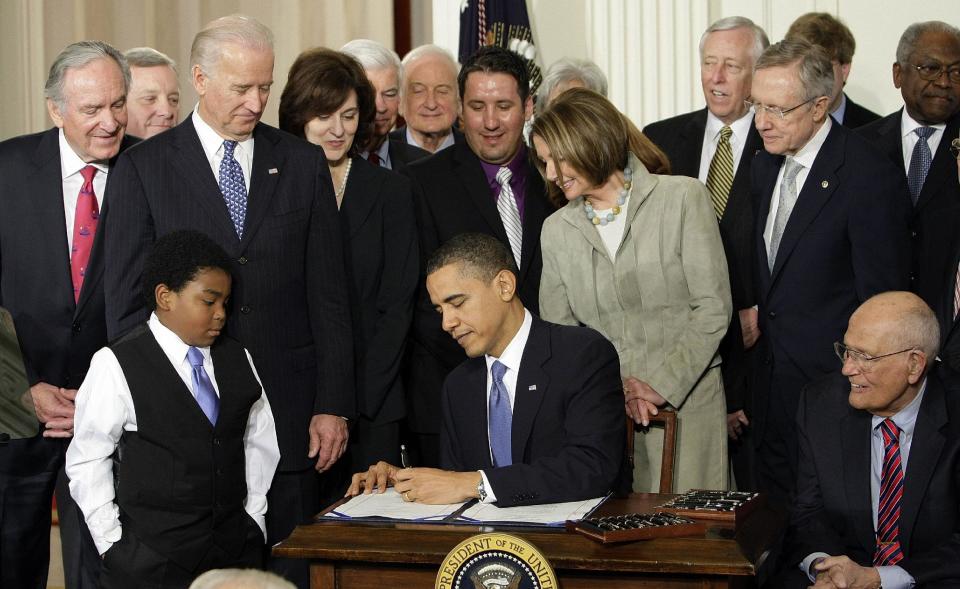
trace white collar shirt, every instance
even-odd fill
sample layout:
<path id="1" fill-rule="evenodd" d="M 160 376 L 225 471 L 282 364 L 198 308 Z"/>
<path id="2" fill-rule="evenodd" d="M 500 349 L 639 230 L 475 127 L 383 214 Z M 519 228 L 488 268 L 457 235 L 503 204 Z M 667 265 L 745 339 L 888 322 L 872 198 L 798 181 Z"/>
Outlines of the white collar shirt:
<path id="1" fill-rule="evenodd" d="M 67 240 L 68 252 L 72 252 L 74 221 L 79 193 L 84 181 L 80 171 L 88 165 L 96 167 L 98 171 L 93 180 L 94 190 L 98 205 L 98 210 L 102 209 L 105 189 L 109 167 L 106 162 L 84 162 L 76 153 L 67 141 L 63 130 L 59 129 L 58 136 L 61 171 L 62 192 Z"/>
<path id="2" fill-rule="evenodd" d="M 220 167 L 224 154 L 223 142 L 226 141 L 211 126 L 207 124 L 199 114 L 196 107 L 192 115 L 192 120 L 203 149 L 205 155 L 213 173 L 215 181 L 219 183 Z M 249 194 L 254 150 L 254 139 L 252 134 L 246 140 L 239 142 L 234 151 L 234 157 L 241 167 L 247 191 Z"/>
<path id="3" fill-rule="evenodd" d="M 708 110 L 706 125 L 702 145 L 698 179 L 705 184 L 711 162 L 715 154 L 720 137 L 720 131 L 726 124 Z M 733 172 L 735 177 L 744 150 L 747 137 L 754 120 L 754 112 L 752 107 L 746 114 L 729 125 L 732 132 L 730 139 L 733 161 Z"/>
<path id="4" fill-rule="evenodd" d="M 942 123 L 933 125 L 924 125 L 912 118 L 904 107 L 902 111 L 901 122 L 901 144 L 905 171 L 909 171 L 914 148 L 919 140 L 919 136 L 915 133 L 915 129 L 925 126 L 932 127 L 935 131 L 926 139 L 932 156 L 934 156 L 945 133 L 946 123 Z"/>

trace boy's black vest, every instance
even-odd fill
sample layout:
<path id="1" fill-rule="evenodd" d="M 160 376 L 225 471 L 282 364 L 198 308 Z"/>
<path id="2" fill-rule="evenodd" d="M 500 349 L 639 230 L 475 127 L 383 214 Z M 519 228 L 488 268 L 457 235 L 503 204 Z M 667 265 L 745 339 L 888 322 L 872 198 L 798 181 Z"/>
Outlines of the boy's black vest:
<path id="1" fill-rule="evenodd" d="M 216 427 L 211 424 L 148 328 L 144 326 L 111 346 L 131 391 L 138 431 L 124 431 L 119 444 L 120 459 L 117 498 L 123 530 L 130 530 L 143 542 L 188 570 L 194 570 L 213 543 L 231 554 L 240 554 L 252 521 L 243 509 L 246 492 L 243 438 L 252 404 L 260 397 L 261 389 L 251 369 L 242 345 L 223 336 L 210 348 L 220 397 L 219 415 Z"/>

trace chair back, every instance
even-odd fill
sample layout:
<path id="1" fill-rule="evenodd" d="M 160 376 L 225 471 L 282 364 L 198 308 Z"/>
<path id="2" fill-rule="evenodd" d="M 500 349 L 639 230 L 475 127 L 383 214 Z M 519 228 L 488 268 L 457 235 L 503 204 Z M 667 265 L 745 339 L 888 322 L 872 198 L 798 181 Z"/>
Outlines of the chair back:
<path id="1" fill-rule="evenodd" d="M 650 416 L 649 420 L 651 424 L 662 424 L 664 428 L 664 439 L 660 473 L 659 493 L 664 494 L 672 493 L 674 464 L 677 430 L 677 416 L 674 410 L 660 410 L 656 416 Z M 626 451 L 632 473 L 634 466 L 634 445 L 635 431 L 639 426 L 627 415 L 626 420 Z"/>

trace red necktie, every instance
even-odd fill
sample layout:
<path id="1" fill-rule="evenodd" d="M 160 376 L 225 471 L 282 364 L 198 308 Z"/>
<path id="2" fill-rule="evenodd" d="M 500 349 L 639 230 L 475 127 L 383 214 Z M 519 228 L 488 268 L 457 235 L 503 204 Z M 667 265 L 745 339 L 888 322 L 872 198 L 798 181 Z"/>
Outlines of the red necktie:
<path id="1" fill-rule="evenodd" d="M 898 426 L 891 419 L 885 419 L 880 425 L 884 443 L 884 458 L 882 466 L 876 537 L 876 550 L 873 561 L 875 566 L 893 566 L 904 558 L 899 538 L 901 507 L 904 481 L 901 460 Z"/>
<path id="2" fill-rule="evenodd" d="M 98 171 L 96 167 L 89 165 L 80 170 L 84 181 L 79 193 L 75 210 L 71 256 L 71 273 L 75 302 L 79 300 L 82 284 L 89 260 L 98 223 L 99 214 L 98 205 L 93 184 L 93 178 Z"/>
<path id="3" fill-rule="evenodd" d="M 377 166 L 381 166 L 381 159 L 376 151 L 370 151 L 367 158 L 370 163 Z"/>

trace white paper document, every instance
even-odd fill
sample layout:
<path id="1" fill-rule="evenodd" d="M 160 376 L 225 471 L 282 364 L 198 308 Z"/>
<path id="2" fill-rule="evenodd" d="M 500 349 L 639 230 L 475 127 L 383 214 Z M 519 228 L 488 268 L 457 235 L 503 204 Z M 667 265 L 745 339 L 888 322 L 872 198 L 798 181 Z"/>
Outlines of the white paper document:
<path id="1" fill-rule="evenodd" d="M 412 521 L 439 520 L 446 518 L 462 507 L 463 503 L 435 505 L 430 505 L 404 501 L 400 494 L 392 486 L 382 494 L 374 492 L 368 495 L 362 494 L 354 497 L 334 510 L 324 515 L 327 519 L 346 518 L 383 517 L 400 520 Z"/>
<path id="2" fill-rule="evenodd" d="M 478 522 L 527 523 L 546 525 L 561 525 L 567 520 L 578 520 L 584 517 L 605 499 L 605 497 L 571 502 L 501 508 L 491 504 L 478 503 L 470 507 L 463 512 L 459 519 Z"/>

